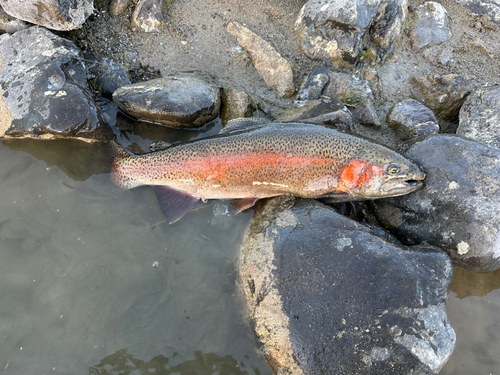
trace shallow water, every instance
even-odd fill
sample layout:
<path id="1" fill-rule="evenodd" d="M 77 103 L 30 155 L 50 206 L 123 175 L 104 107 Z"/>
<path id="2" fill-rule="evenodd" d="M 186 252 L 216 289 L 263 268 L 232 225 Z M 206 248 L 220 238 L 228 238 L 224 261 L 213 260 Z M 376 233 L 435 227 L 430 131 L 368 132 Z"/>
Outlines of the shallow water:
<path id="1" fill-rule="evenodd" d="M 272 374 L 261 353 L 246 316 L 237 284 L 236 262 L 238 245 L 252 214 L 251 210 L 236 217 L 213 216 L 213 202 L 202 204 L 174 225 L 166 224 L 152 189 L 145 187 L 124 191 L 110 183 L 106 145 L 69 141 L 6 140 L 0 143 L 0 316 L 0 374 L 192 374 Z M 457 346 L 454 354 L 441 373 L 459 375 L 500 373 L 500 315 L 500 271 L 482 276 L 457 270 L 447 306 L 450 320 L 457 333 Z M 130 133 L 121 135 L 121 141 L 133 149 L 147 149 L 148 135 Z M 195 132 L 177 131 L 175 136 L 184 140 L 204 135 Z M 220 124 L 215 122 L 205 129 L 209 135 L 218 131 Z M 173 136 L 166 134 L 164 140 L 172 142 Z"/>

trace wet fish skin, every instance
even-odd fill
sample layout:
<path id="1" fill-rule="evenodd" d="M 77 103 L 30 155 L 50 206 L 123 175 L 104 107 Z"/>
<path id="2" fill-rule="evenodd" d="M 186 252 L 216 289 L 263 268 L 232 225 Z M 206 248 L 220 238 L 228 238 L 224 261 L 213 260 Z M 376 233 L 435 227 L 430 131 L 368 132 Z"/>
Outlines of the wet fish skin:
<path id="1" fill-rule="evenodd" d="M 267 125 L 258 126 L 252 131 L 229 132 L 180 145 L 162 151 L 141 155 L 132 155 L 113 142 L 114 156 L 111 175 L 114 182 L 127 189 L 142 185 L 166 186 L 172 191 L 178 191 L 195 199 L 246 199 L 244 208 L 248 208 L 249 198 L 257 199 L 281 195 L 291 195 L 307 198 L 321 198 L 339 201 L 372 199 L 402 195 L 418 190 L 422 186 L 425 175 L 419 167 L 393 150 L 361 138 L 340 132 L 326 126 L 297 123 L 271 123 Z"/>

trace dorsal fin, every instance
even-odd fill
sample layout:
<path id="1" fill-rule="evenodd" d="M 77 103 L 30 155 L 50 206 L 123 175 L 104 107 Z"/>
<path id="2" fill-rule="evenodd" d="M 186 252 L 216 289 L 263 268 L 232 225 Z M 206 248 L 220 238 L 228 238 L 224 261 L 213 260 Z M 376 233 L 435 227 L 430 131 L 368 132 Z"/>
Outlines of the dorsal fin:
<path id="1" fill-rule="evenodd" d="M 248 118 L 239 118 L 228 121 L 224 128 L 218 134 L 224 134 L 232 132 L 243 131 L 248 131 L 257 129 L 263 127 L 267 125 L 271 122 L 269 119 L 258 117 L 252 117 Z"/>

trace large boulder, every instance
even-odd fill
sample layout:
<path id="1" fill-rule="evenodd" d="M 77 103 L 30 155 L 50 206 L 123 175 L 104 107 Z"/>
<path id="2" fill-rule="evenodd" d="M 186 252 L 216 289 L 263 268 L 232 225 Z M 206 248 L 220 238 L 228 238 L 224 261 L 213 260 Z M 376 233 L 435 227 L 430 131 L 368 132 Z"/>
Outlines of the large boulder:
<path id="1" fill-rule="evenodd" d="M 478 142 L 500 148 L 500 87 L 496 86 L 494 87 L 486 87 L 480 88 L 473 92 L 467 99 L 460 110 L 459 117 L 459 125 L 457 130 L 457 134 L 467 138 L 470 138 Z"/>
<path id="2" fill-rule="evenodd" d="M 221 101 L 219 88 L 195 77 L 187 76 L 161 78 L 139 83 L 122 86 L 113 93 L 113 100 L 122 111 L 137 119 L 174 127 L 185 128 L 193 128 L 201 126 L 218 116 Z"/>
<path id="3" fill-rule="evenodd" d="M 444 252 L 432 246 L 404 246 L 391 239 L 385 239 L 375 236 L 371 228 L 336 213 L 333 209 L 313 200 L 297 200 L 287 197 L 278 197 L 258 206 L 242 246 L 240 264 L 240 276 L 257 335 L 263 346 L 264 353 L 275 373 L 295 375 L 364 374 L 436 374 L 452 353 L 455 343 L 455 334 L 446 316 L 445 300 L 452 273 L 451 263 Z"/>
<path id="4" fill-rule="evenodd" d="M 93 0 L 74 0 L 70 1 L 50 0 L 38 1 L 40 0 L 0 0 L 0 4 L 6 12 L 12 16 L 25 21 L 51 29 L 58 30 L 71 30 L 79 28 L 94 11 Z"/>
<path id="5" fill-rule="evenodd" d="M 353 66 L 359 59 L 363 50 L 372 49 L 381 60 L 391 52 L 403 28 L 404 21 L 406 17 L 406 0 L 370 0 L 354 1 L 348 0 L 336 1 L 310 0 L 302 7 L 295 25 L 295 32 L 302 52 L 307 56 L 313 59 L 328 59 L 335 65 L 349 68 Z"/>
<path id="6" fill-rule="evenodd" d="M 405 155 L 422 166 L 426 173 L 425 188 L 406 196 L 375 201 L 373 203 L 378 220 L 396 236 L 407 244 L 427 243 L 442 248 L 451 257 L 453 264 L 474 272 L 490 272 L 500 267 L 500 187 L 500 149 L 481 144 L 452 135 L 435 135 L 410 146 Z"/>
<path id="7" fill-rule="evenodd" d="M 0 137 L 69 138 L 75 138 L 87 140 L 106 140 L 112 138 L 112 132 L 108 125 L 102 120 L 95 103 L 87 87 L 86 74 L 81 51 L 71 42 L 55 35 L 46 29 L 37 26 L 11 34 L 3 34 L 0 38 L 0 92 Z"/>

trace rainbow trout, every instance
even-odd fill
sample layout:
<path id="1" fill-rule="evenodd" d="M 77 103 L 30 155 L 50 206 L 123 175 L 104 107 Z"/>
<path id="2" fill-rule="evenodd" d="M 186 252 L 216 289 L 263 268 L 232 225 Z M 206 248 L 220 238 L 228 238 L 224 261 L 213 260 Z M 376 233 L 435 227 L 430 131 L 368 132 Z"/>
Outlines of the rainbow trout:
<path id="1" fill-rule="evenodd" d="M 419 167 L 394 151 L 364 139 L 340 132 L 326 126 L 297 123 L 262 123 L 262 119 L 240 119 L 231 121 L 218 135 L 171 147 L 161 151 L 140 155 L 134 155 L 125 150 L 115 142 L 111 142 L 113 157 L 111 177 L 116 184 L 125 188 L 132 188 L 142 185 L 153 185 L 166 218 L 172 224 L 192 209 L 200 199 L 235 199 L 230 206 L 230 214 L 236 214 L 254 205 L 258 199 L 282 195 L 292 195 L 305 198 L 315 198 L 337 202 L 373 199 L 403 195 L 417 190 L 422 186 L 425 175 Z"/>

